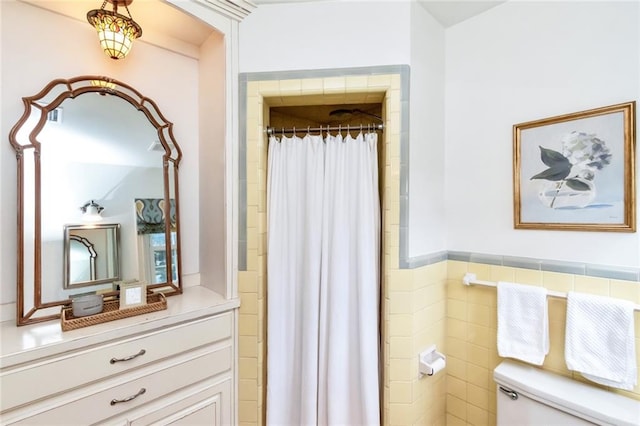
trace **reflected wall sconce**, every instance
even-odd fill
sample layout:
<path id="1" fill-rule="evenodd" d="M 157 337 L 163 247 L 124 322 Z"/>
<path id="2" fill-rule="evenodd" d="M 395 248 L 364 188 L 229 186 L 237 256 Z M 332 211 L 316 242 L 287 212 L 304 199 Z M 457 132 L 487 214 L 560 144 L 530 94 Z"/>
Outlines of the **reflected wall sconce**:
<path id="1" fill-rule="evenodd" d="M 134 0 L 104 0 L 100 9 L 90 10 L 87 14 L 87 20 L 97 30 L 101 46 L 106 55 L 114 59 L 123 59 L 129 52 L 135 39 L 141 37 L 142 33 L 142 28 L 132 18 L 128 7 Z M 124 6 L 129 17 L 118 13 L 118 6 Z M 108 2 L 114 7 L 112 11 L 106 10 L 105 7 Z"/>
<path id="2" fill-rule="evenodd" d="M 105 209 L 93 200 L 91 200 L 79 208 L 82 211 L 83 215 L 82 217 L 84 221 L 94 222 L 102 220 L 101 212 Z"/>

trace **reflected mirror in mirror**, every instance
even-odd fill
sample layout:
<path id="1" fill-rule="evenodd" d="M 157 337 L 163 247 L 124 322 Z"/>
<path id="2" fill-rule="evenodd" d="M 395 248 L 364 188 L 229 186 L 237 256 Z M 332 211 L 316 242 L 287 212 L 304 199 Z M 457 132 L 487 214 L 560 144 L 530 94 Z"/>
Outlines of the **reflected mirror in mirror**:
<path id="1" fill-rule="evenodd" d="M 18 161 L 18 276 L 17 325 L 59 318 L 60 306 L 69 302 L 71 296 L 80 292 L 105 291 L 111 284 L 112 278 L 147 280 L 151 291 L 161 291 L 166 295 L 181 294 L 178 168 L 182 153 L 173 135 L 172 124 L 162 114 L 154 102 L 124 83 L 103 77 L 83 76 L 70 79 L 54 80 L 34 96 L 22 98 L 26 110 L 10 132 L 9 139 Z M 105 222 L 118 224 L 118 243 L 105 249 L 114 260 L 109 269 L 101 262 L 103 258 L 91 235 L 71 233 L 61 241 L 61 230 L 68 223 L 80 224 L 84 222 L 80 209 L 88 200 L 94 200 L 105 209 L 100 215 Z M 148 237 L 140 239 L 132 206 L 136 199 L 155 199 L 171 205 L 170 220 L 162 222 Z"/>
<path id="2" fill-rule="evenodd" d="M 139 262 L 138 269 L 144 282 L 153 284 L 167 282 L 167 261 L 167 252 L 171 253 L 172 277 L 173 281 L 177 280 L 177 244 L 175 206 L 175 200 L 170 200 L 169 216 L 167 215 L 164 199 L 145 198 L 147 199 L 135 199 L 138 256 Z M 169 217 L 170 237 L 170 245 L 165 244 L 165 227 L 167 223 L 167 216 Z"/>
<path id="3" fill-rule="evenodd" d="M 64 230 L 64 276 L 63 283 L 65 289 L 88 286 L 120 280 L 119 224 L 101 224 L 99 225 L 65 225 Z"/>

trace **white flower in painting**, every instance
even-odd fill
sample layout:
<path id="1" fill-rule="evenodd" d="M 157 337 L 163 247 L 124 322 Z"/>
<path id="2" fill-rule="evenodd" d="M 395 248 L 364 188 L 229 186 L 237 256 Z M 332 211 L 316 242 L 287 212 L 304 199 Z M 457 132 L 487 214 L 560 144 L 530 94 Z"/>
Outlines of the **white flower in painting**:
<path id="1" fill-rule="evenodd" d="M 573 131 L 561 139 L 563 144 L 562 151 L 563 156 L 567 158 L 572 166 L 571 175 L 579 176 L 585 179 L 594 180 L 596 170 L 600 170 L 605 166 L 610 164 L 611 158 L 610 150 L 601 139 L 597 138 L 595 134 L 589 134 L 582 132 Z"/>

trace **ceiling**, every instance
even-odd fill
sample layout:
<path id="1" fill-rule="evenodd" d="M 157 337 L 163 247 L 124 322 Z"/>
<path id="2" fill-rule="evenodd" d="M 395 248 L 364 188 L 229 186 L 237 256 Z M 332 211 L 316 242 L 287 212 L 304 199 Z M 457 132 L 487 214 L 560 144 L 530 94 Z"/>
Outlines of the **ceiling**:
<path id="1" fill-rule="evenodd" d="M 448 0 L 444 1 L 418 0 L 419 3 L 437 20 L 446 28 L 461 22 L 472 17 L 480 14 L 502 3 L 506 3 L 506 0 L 498 1 L 464 1 Z"/>
<path id="2" fill-rule="evenodd" d="M 160 0 L 137 0 L 128 5 L 131 16 L 143 29 L 142 39 L 149 43 L 166 47 L 167 39 L 172 40 L 195 47 L 201 46 L 214 30 L 211 26 L 183 12 L 167 2 Z M 99 9 L 104 0 L 21 0 L 20 1 L 84 22 L 89 26 L 85 16 L 90 9 Z M 118 13 L 127 15 L 126 10 L 120 6 Z M 111 5 L 107 4 L 106 9 L 111 10 Z"/>
<path id="3" fill-rule="evenodd" d="M 134 20 L 140 24 L 143 29 L 143 39 L 152 44 L 167 46 L 167 38 L 197 48 L 209 37 L 214 30 L 207 24 L 179 10 L 172 5 L 162 0 L 136 0 L 130 5 L 129 9 Z M 506 1 L 456 0 L 417 0 L 429 13 L 445 27 L 449 27 L 481 13 Z M 85 23 L 87 10 L 100 8 L 103 0 L 20 0 L 22 1 L 72 18 Z M 258 6 L 262 5 L 329 1 L 327 0 L 250 0 Z M 407 0 L 356 0 L 364 3 L 368 1 L 409 1 Z M 126 13 L 120 8 L 119 13 Z"/>
<path id="4" fill-rule="evenodd" d="M 493 7 L 505 2 L 507 0 L 495 1 L 467 0 L 468 1 L 452 0 L 416 0 L 422 6 L 439 22 L 446 28 L 484 12 Z M 251 0 L 255 5 L 274 4 L 298 3 L 307 2 L 320 2 L 329 0 Z M 369 1 L 384 1 L 382 0 L 357 0 L 362 2 Z M 385 0 L 388 1 L 408 1 L 406 0 Z"/>

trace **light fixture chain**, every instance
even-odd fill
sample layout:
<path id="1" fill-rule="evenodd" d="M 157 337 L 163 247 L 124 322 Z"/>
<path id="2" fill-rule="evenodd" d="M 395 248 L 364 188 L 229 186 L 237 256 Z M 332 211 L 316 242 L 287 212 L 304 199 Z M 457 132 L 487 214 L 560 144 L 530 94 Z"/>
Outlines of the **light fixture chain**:
<path id="1" fill-rule="evenodd" d="M 126 3 L 124 5 L 126 10 L 128 14 L 130 19 L 133 19 L 131 14 Z"/>

